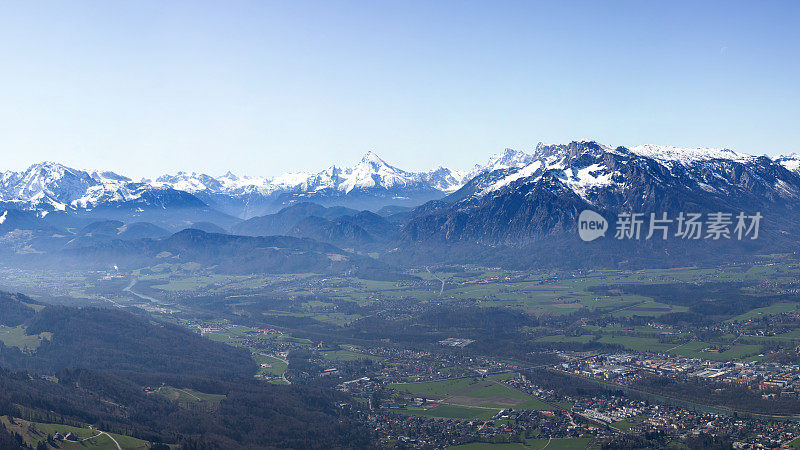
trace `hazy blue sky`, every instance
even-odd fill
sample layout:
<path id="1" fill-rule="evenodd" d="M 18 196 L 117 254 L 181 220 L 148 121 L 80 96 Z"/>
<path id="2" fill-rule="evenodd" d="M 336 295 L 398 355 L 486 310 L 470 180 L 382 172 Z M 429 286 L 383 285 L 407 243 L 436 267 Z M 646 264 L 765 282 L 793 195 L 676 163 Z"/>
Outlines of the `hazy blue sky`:
<path id="1" fill-rule="evenodd" d="M 0 169 L 19 169 L 39 160 L 55 160 L 79 167 L 103 167 L 138 176 L 182 169 L 219 174 L 227 170 L 256 175 L 272 175 L 291 170 L 324 168 L 332 163 L 351 165 L 367 150 L 373 150 L 389 162 L 410 170 L 440 165 L 467 167 L 506 147 L 531 150 L 537 142 L 562 143 L 587 137 L 612 145 L 655 144 L 722 147 L 753 153 L 775 154 L 800 151 L 800 2 L 558 1 L 396 1 L 244 2 L 116 1 L 5 1 L 0 4 Z"/>

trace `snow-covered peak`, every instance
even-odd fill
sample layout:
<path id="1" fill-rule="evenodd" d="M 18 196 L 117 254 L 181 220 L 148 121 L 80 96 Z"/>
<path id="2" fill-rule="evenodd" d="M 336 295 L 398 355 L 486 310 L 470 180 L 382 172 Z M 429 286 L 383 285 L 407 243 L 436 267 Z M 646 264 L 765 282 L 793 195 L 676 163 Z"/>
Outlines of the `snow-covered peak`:
<path id="1" fill-rule="evenodd" d="M 556 177 L 565 186 L 589 202 L 594 192 L 603 189 L 621 189 L 624 185 L 623 167 L 618 163 L 627 164 L 628 160 L 652 160 L 666 169 L 659 174 L 653 171 L 653 179 L 662 180 L 663 174 L 669 173 L 683 180 L 691 180 L 706 191 L 723 193 L 735 188 L 735 181 L 722 181 L 724 174 L 710 176 L 708 169 L 713 172 L 718 170 L 717 161 L 727 161 L 745 164 L 754 161 L 757 157 L 721 148 L 684 148 L 668 146 L 644 145 L 614 148 L 591 141 L 577 141 L 562 145 L 549 145 L 539 144 L 532 156 L 533 162 L 522 167 L 513 169 L 480 179 L 473 194 L 478 197 L 504 189 L 513 184 L 536 182 L 546 175 Z M 773 160 L 794 171 L 800 171 L 800 157 L 792 155 Z M 650 171 L 645 163 L 640 170 Z M 609 159 L 618 161 L 612 164 Z"/>
<path id="2" fill-rule="evenodd" d="M 163 175 L 157 178 L 155 182 L 149 183 L 156 187 L 170 187 L 177 190 L 193 193 L 204 191 L 213 191 L 221 188 L 221 183 L 213 177 L 206 174 L 191 172 L 192 173 L 183 172 L 179 172 L 174 175 Z"/>
<path id="3" fill-rule="evenodd" d="M 90 176 L 93 179 L 99 183 L 127 183 L 132 181 L 131 179 L 125 176 L 118 174 L 114 172 L 100 169 L 87 169 L 86 171 Z"/>
<path id="4" fill-rule="evenodd" d="M 365 154 L 355 166 L 343 168 L 335 165 L 316 173 L 302 172 L 285 173 L 272 178 L 236 175 L 230 172 L 217 178 L 202 174 L 180 172 L 174 175 L 162 175 L 154 181 L 142 180 L 157 186 L 166 186 L 193 193 L 202 192 L 216 194 L 238 195 L 256 193 L 270 195 L 277 192 L 290 192 L 295 193 L 304 192 L 337 191 L 348 193 L 356 189 L 388 189 L 422 182 L 423 174 L 408 172 L 388 164 L 376 154 L 370 151 Z M 441 183 L 452 190 L 453 180 Z"/>
<path id="5" fill-rule="evenodd" d="M 132 198 L 126 187 L 130 180 L 113 172 L 96 170 L 89 171 L 74 169 L 59 163 L 47 161 L 32 165 L 23 172 L 8 171 L 3 174 L 0 189 L 0 200 L 20 204 L 25 209 L 64 210 L 73 207 L 90 207 L 100 201 L 125 200 Z"/>
<path id="6" fill-rule="evenodd" d="M 37 205 L 46 205 L 57 210 L 64 210 L 69 203 L 78 198 L 90 187 L 99 184 L 87 172 L 73 169 L 55 162 L 46 161 L 32 165 L 23 172 L 7 172 L 3 177 L 2 195 L 4 201 L 25 202 Z"/>
<path id="7" fill-rule="evenodd" d="M 25 171 L 25 172 L 41 170 L 52 172 L 56 172 L 63 173 L 63 172 L 73 170 L 66 166 L 60 163 L 52 161 L 42 161 L 40 162 L 31 164 Z"/>
<path id="8" fill-rule="evenodd" d="M 340 176 L 341 182 L 336 188 L 341 191 L 348 192 L 358 188 L 370 188 L 374 187 L 391 188 L 398 185 L 405 185 L 411 182 L 416 182 L 420 181 L 419 175 L 407 172 L 388 164 L 374 153 L 370 151 L 365 154 L 357 165 L 351 168 L 342 169 Z"/>
<path id="9" fill-rule="evenodd" d="M 296 189 L 308 183 L 309 179 L 315 175 L 308 172 L 288 172 L 280 175 L 272 179 L 270 184 L 273 189 Z"/>
<path id="10" fill-rule="evenodd" d="M 791 154 L 778 156 L 775 161 L 780 164 L 787 169 L 794 172 L 800 172 L 800 155 L 793 153 Z"/>
<path id="11" fill-rule="evenodd" d="M 546 174 L 557 178 L 585 199 L 593 190 L 621 183 L 622 178 L 616 175 L 622 164 L 639 159 L 648 164 L 641 164 L 642 170 L 649 170 L 652 161 L 665 166 L 669 173 L 681 173 L 708 189 L 721 189 L 710 176 L 707 167 L 716 166 L 720 160 L 746 164 L 757 158 L 726 149 L 686 148 L 650 145 L 614 148 L 588 140 L 559 145 L 538 144 L 532 153 L 507 148 L 489 157 L 485 165 L 477 165 L 470 171 L 456 171 L 444 167 L 422 172 L 409 172 L 389 164 L 371 150 L 350 166 L 336 164 L 318 172 L 294 172 L 272 177 L 238 175 L 228 172 L 219 177 L 193 172 L 182 172 L 134 182 L 130 178 L 106 170 L 78 170 L 50 161 L 35 164 L 23 171 L 7 171 L 0 174 L 0 202 L 18 203 L 23 208 L 47 211 L 75 208 L 91 208 L 104 202 L 117 202 L 140 198 L 144 190 L 169 188 L 194 194 L 211 205 L 216 201 L 233 205 L 256 205 L 299 199 L 312 201 L 316 198 L 339 197 L 353 194 L 395 199 L 430 198 L 457 190 L 477 176 L 474 194 L 486 193 L 540 178 Z M 785 155 L 772 160 L 800 174 L 800 155 Z M 234 206 L 226 212 L 239 215 Z"/>
<path id="12" fill-rule="evenodd" d="M 506 148 L 503 151 L 491 156 L 488 163 L 485 167 L 488 171 L 503 169 L 513 168 L 525 166 L 533 161 L 533 156 L 522 151 Z"/>
<path id="13" fill-rule="evenodd" d="M 265 193 L 270 192 L 272 187 L 271 180 L 268 178 L 255 176 L 236 176 L 229 172 L 217 179 L 222 187 L 222 191 L 233 194 L 238 193 L 249 193 L 256 192 Z"/>
<path id="14" fill-rule="evenodd" d="M 385 161 L 372 151 L 368 151 L 361 157 L 360 163 L 369 164 L 375 166 L 389 165 Z"/>
<path id="15" fill-rule="evenodd" d="M 440 191 L 448 193 L 458 190 L 464 184 L 468 171 L 459 171 L 440 166 L 438 168 L 421 174 L 424 181 L 429 185 Z"/>
<path id="16" fill-rule="evenodd" d="M 511 173 L 497 179 L 492 182 L 477 193 L 480 196 L 499 190 L 521 179 L 532 177 L 535 174 L 540 173 L 543 166 L 542 161 L 534 161 L 534 162 L 512 171 Z"/>
<path id="17" fill-rule="evenodd" d="M 525 152 L 508 148 L 489 157 L 488 162 L 484 165 L 477 164 L 470 170 L 462 175 L 462 185 L 472 179 L 481 174 L 491 172 L 498 170 L 505 170 L 523 167 L 534 161 L 534 156 Z"/>
<path id="18" fill-rule="evenodd" d="M 754 156 L 736 152 L 732 150 L 723 148 L 684 148 L 669 146 L 662 146 L 646 144 L 644 145 L 639 145 L 628 148 L 633 154 L 646 157 L 663 162 L 674 161 L 685 165 L 705 161 L 716 159 L 739 161 L 753 160 Z"/>
<path id="19" fill-rule="evenodd" d="M 750 161 L 756 157 L 724 148 L 688 148 L 647 144 L 628 147 L 613 147 L 591 140 L 581 140 L 565 144 L 549 145 L 541 143 L 538 144 L 532 158 L 550 162 L 575 158 L 586 153 L 597 155 L 604 153 L 610 153 L 620 155 L 633 155 L 653 159 L 661 163 L 678 163 L 684 165 L 691 165 L 699 162 L 715 160 L 727 160 L 741 162 Z"/>
<path id="20" fill-rule="evenodd" d="M 59 163 L 48 161 L 33 164 L 20 174 L 28 183 L 44 186 L 54 183 L 66 177 L 87 178 L 92 178 L 85 172 L 76 170 Z"/>
<path id="21" fill-rule="evenodd" d="M 540 142 L 532 155 L 525 155 L 511 160 L 520 165 L 510 166 L 506 172 L 487 181 L 475 194 L 481 196 L 503 189 L 510 185 L 522 180 L 522 182 L 535 181 L 542 177 L 545 173 L 554 173 L 561 181 L 580 195 L 586 190 L 610 184 L 611 178 L 601 174 L 603 168 L 598 163 L 585 168 L 586 163 L 575 163 L 584 155 L 589 155 L 590 159 L 597 159 L 611 148 L 590 140 L 572 141 L 568 144 L 549 145 Z"/>
<path id="22" fill-rule="evenodd" d="M 356 166 L 344 169 L 343 172 L 364 175 L 368 175 L 375 174 L 379 175 L 396 174 L 406 174 L 407 172 L 390 165 L 373 152 L 369 151 L 364 155 Z"/>

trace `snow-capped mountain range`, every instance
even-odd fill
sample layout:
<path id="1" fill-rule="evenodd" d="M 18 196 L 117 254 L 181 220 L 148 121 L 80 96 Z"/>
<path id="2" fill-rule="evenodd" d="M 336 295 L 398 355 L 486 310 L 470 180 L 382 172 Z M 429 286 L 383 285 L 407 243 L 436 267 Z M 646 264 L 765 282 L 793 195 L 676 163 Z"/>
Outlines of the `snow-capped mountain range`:
<path id="1" fill-rule="evenodd" d="M 414 206 L 428 200 L 441 197 L 460 188 L 468 178 L 481 171 L 512 167 L 515 154 L 525 154 L 508 150 L 502 154 L 493 157 L 486 166 L 477 166 L 471 171 L 457 171 L 442 167 L 425 172 L 412 172 L 403 170 L 389 164 L 372 152 L 366 153 L 358 163 L 351 167 L 332 166 L 318 173 L 304 172 L 283 174 L 275 177 L 238 176 L 230 172 L 217 177 L 201 173 L 180 172 L 151 179 L 136 180 L 109 171 L 74 169 L 55 162 L 36 163 L 23 171 L 5 171 L 0 179 L 0 202 L 17 209 L 44 211 L 79 211 L 140 200 L 145 193 L 179 191 L 191 194 L 211 206 L 231 215 L 244 218 L 273 211 L 299 200 L 310 200 L 325 204 L 339 203 L 357 207 L 376 208 L 390 204 Z"/>
<path id="2" fill-rule="evenodd" d="M 694 183 L 705 191 L 724 194 L 728 183 L 718 184 L 734 166 L 749 167 L 762 161 L 781 166 L 794 173 L 800 173 L 800 158 L 796 155 L 781 156 L 773 160 L 765 156 L 758 157 L 720 148 L 682 148 L 666 146 L 642 145 L 627 148 L 622 146 L 614 148 L 591 141 L 581 141 L 565 145 L 552 145 L 538 144 L 533 154 L 513 154 L 501 159 L 512 163 L 505 164 L 496 155 L 492 160 L 496 165 L 498 171 L 478 179 L 475 184 L 481 188 L 475 190 L 471 195 L 480 196 L 501 190 L 505 187 L 520 182 L 531 183 L 545 176 L 554 176 L 578 195 L 591 203 L 596 201 L 592 197 L 597 190 L 609 187 L 620 190 L 630 185 L 621 166 L 633 164 L 650 165 L 665 172 L 664 182 L 670 177 L 680 178 L 684 188 Z M 797 193 L 788 188 L 782 180 L 777 180 L 774 184 L 766 183 L 764 189 L 776 188 L 776 195 L 796 198 Z M 479 173 L 469 179 L 476 178 Z"/>
<path id="3" fill-rule="evenodd" d="M 69 208 L 87 208 L 103 202 L 122 202 L 132 200 L 140 196 L 141 186 L 133 183 L 130 179 L 108 172 L 93 170 L 77 170 L 52 162 L 42 162 L 31 166 L 23 172 L 5 171 L 0 178 L 0 201 L 18 206 L 22 209 L 46 210 L 65 210 Z"/>
<path id="4" fill-rule="evenodd" d="M 373 152 L 368 152 L 353 167 L 339 167 L 335 165 L 316 173 L 303 172 L 283 174 L 274 178 L 239 176 L 229 173 L 217 178 L 204 174 L 180 172 L 174 175 L 164 175 L 152 180 L 142 180 L 147 184 L 154 187 L 175 189 L 190 192 L 211 206 L 234 216 L 245 218 L 275 211 L 297 201 L 312 201 L 325 205 L 342 205 L 364 209 L 376 209 L 391 204 L 415 206 L 428 200 L 439 198 L 463 186 L 465 173 L 441 167 L 427 172 L 409 172 L 388 164 Z"/>
<path id="5" fill-rule="evenodd" d="M 765 239 L 763 243 L 777 243 L 786 236 L 796 236 L 800 227 L 800 158 L 795 155 L 776 157 L 746 155 L 726 149 L 699 149 L 652 146 L 610 147 L 591 141 L 581 141 L 563 145 L 538 145 L 524 165 L 484 172 L 467 181 L 463 187 L 441 201 L 419 209 L 403 227 L 406 242 L 459 242 L 493 246 L 556 242 L 565 240 L 577 244 L 572 250 L 581 251 L 575 230 L 579 213 L 587 208 L 607 214 L 610 221 L 619 212 L 652 212 L 676 214 L 680 212 L 760 212 L 764 214 L 765 228 L 775 239 Z"/>
<path id="6" fill-rule="evenodd" d="M 647 145 L 614 148 L 586 141 L 562 145 L 538 145 L 532 153 L 508 149 L 490 157 L 486 164 L 476 164 L 472 169 L 460 171 L 443 167 L 423 172 L 405 171 L 387 163 L 371 151 L 352 167 L 331 166 L 320 172 L 289 173 L 274 177 L 238 176 L 229 172 L 221 176 L 181 172 L 152 179 L 135 180 L 109 171 L 73 169 L 54 162 L 38 163 L 21 172 L 7 171 L 0 176 L 0 203 L 22 210 L 51 211 L 77 211 L 130 204 L 146 207 L 155 198 L 190 198 L 175 193 L 187 193 L 213 208 L 236 217 L 245 218 L 272 212 L 297 201 L 310 201 L 326 205 L 338 205 L 375 210 L 388 205 L 414 206 L 449 195 L 456 200 L 480 197 L 524 184 L 529 184 L 551 177 L 589 203 L 602 202 L 631 186 L 623 167 L 634 163 L 649 168 L 655 178 L 664 182 L 695 186 L 706 192 L 721 195 L 731 192 L 730 175 L 741 167 L 782 167 L 795 174 L 800 173 L 800 156 L 790 155 L 772 158 L 742 154 L 727 149 L 683 148 Z M 766 179 L 757 169 L 743 175 L 760 191 L 786 201 L 799 199 L 798 186 L 782 178 Z M 165 207 L 163 200 L 158 206 Z"/>
<path id="7" fill-rule="evenodd" d="M 332 166 L 318 173 L 299 172 L 295 173 L 288 173 L 272 178 L 237 176 L 229 172 L 218 178 L 203 174 L 179 172 L 175 175 L 163 175 L 153 181 L 143 180 L 155 186 L 165 186 L 193 193 L 205 191 L 235 195 L 256 192 L 263 195 L 270 195 L 279 191 L 317 192 L 327 190 L 339 191 L 347 194 L 355 190 L 366 190 L 377 188 L 390 190 L 395 188 L 400 189 L 418 185 L 430 186 L 443 192 L 453 191 L 463 184 L 463 173 L 444 168 L 418 173 L 408 172 L 388 164 L 372 152 L 367 152 L 356 166 L 343 168 Z"/>

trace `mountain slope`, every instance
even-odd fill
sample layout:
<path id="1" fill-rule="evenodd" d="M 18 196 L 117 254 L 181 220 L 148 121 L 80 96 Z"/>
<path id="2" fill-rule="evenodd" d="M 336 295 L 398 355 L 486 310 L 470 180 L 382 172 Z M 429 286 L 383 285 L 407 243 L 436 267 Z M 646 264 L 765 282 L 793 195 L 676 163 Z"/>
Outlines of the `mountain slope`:
<path id="1" fill-rule="evenodd" d="M 77 267 L 94 268 L 106 268 L 117 266 L 122 270 L 144 267 L 161 263 L 181 263 L 192 262 L 211 268 L 220 273 L 303 273 L 307 272 L 324 273 L 339 273 L 360 268 L 383 268 L 384 264 L 369 258 L 350 253 L 332 245 L 322 243 L 309 239 L 284 236 L 255 237 L 208 233 L 194 229 L 186 229 L 163 239 L 143 239 L 131 241 L 117 240 L 65 251 L 55 255 L 44 256 L 33 263 L 60 264 L 65 258 Z"/>
<path id="2" fill-rule="evenodd" d="M 363 211 L 353 215 L 348 215 L 327 219 L 315 216 L 306 217 L 298 221 L 288 233 L 293 236 L 309 238 L 322 242 L 330 243 L 341 247 L 365 249 L 369 248 L 376 249 L 396 237 L 397 227 L 385 219 L 369 211 Z"/>
<path id="3" fill-rule="evenodd" d="M 764 213 L 761 240 L 739 245 L 738 250 L 753 252 L 753 246 L 780 248 L 792 240 L 788 238 L 800 229 L 800 176 L 769 158 L 737 154 L 728 150 L 686 149 L 647 146 L 610 148 L 588 141 L 552 146 L 539 145 L 530 162 L 523 167 L 501 169 L 483 173 L 443 200 L 417 208 L 404 228 L 403 241 L 419 251 L 421 246 L 464 244 L 484 246 L 530 246 L 565 250 L 571 247 L 575 254 L 603 251 L 612 259 L 621 260 L 631 256 L 630 252 L 664 256 L 672 247 L 707 252 L 713 247 L 727 255 L 732 242 L 712 243 L 705 241 L 679 242 L 674 239 L 662 244 L 654 241 L 636 243 L 615 241 L 612 233 L 592 247 L 579 240 L 577 234 L 577 217 L 582 210 L 591 209 L 602 213 L 613 226 L 616 214 L 627 211 L 646 213 L 668 213 L 672 218 L 680 212 Z"/>
<path id="4" fill-rule="evenodd" d="M 300 202 L 284 208 L 276 213 L 248 219 L 232 227 L 232 232 L 239 235 L 254 236 L 289 235 L 294 226 L 301 220 L 308 217 L 314 216 L 322 218 L 332 218 L 355 214 L 359 211 L 342 207 L 333 207 L 329 208 L 310 202 Z"/>
<path id="5" fill-rule="evenodd" d="M 47 306 L 37 312 L 32 305 L 38 304 L 24 296 L 0 292 L 0 305 L 6 306 L 0 310 L 0 323 L 14 326 L 24 324 L 27 335 L 48 334 L 37 350 L 29 354 L 0 345 L 0 365 L 17 369 L 29 369 L 52 373 L 65 368 L 76 367 L 91 369 L 128 370 L 191 375 L 249 378 L 256 368 L 248 352 L 211 341 L 183 328 L 167 324 L 154 324 L 147 320 L 119 310 L 90 308 L 83 309 L 53 306 Z"/>
<path id="6" fill-rule="evenodd" d="M 31 166 L 23 172 L 5 171 L 0 178 L 0 201 L 15 205 L 20 209 L 51 211 L 82 210 L 105 206 L 137 208 L 152 206 L 161 208 L 178 205 L 187 206 L 199 206 L 203 204 L 198 199 L 184 192 L 169 188 L 159 188 L 148 184 L 136 183 L 126 177 L 107 171 L 87 171 L 74 169 L 54 162 L 43 162 Z"/>
<path id="7" fill-rule="evenodd" d="M 389 241 L 394 238 L 398 230 L 396 226 L 384 218 L 369 211 L 358 211 L 342 207 L 324 207 L 313 203 L 303 202 L 285 208 L 277 213 L 249 219 L 234 226 L 232 232 L 239 235 L 258 236 L 285 235 L 312 239 L 322 242 L 330 243 L 342 247 L 360 247 Z"/>

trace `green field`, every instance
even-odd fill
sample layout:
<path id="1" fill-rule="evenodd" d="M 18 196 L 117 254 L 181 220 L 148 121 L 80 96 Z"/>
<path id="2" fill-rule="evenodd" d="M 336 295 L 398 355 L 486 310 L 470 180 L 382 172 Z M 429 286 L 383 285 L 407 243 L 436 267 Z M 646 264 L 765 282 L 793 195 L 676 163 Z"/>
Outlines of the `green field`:
<path id="1" fill-rule="evenodd" d="M 350 301 L 363 305 L 382 299 L 392 300 L 425 301 L 435 298 L 446 300 L 474 300 L 481 306 L 497 306 L 517 308 L 536 314 L 567 314 L 583 308 L 607 310 L 618 316 L 638 315 L 657 316 L 668 312 L 685 311 L 684 307 L 656 303 L 653 299 L 636 295 L 599 295 L 590 291 L 593 287 L 613 284 L 683 282 L 702 280 L 712 274 L 723 277 L 712 270 L 691 268 L 643 271 L 630 273 L 618 271 L 596 271 L 581 277 L 553 274 L 540 274 L 512 280 L 507 272 L 494 270 L 474 268 L 469 273 L 412 271 L 411 275 L 428 281 L 429 287 L 405 282 L 379 281 L 348 277 L 326 277 L 323 286 L 312 282 L 322 275 L 308 274 L 235 276 L 204 273 L 192 273 L 192 268 L 180 267 L 173 264 L 162 264 L 151 268 L 156 273 L 138 276 L 140 280 L 153 283 L 152 288 L 179 294 L 202 290 L 214 293 L 221 293 L 233 290 L 254 290 L 273 289 L 279 293 L 294 296 L 314 294 L 332 299 Z M 312 300 L 303 303 L 301 311 L 272 311 L 268 313 L 310 317 L 329 323 L 342 325 L 360 317 L 333 312 L 333 303 Z M 743 274 L 724 274 L 733 280 L 744 278 Z M 439 295 L 441 280 L 445 281 L 444 291 Z"/>
<path id="2" fill-rule="evenodd" d="M 273 356 L 257 353 L 253 355 L 253 357 L 259 365 L 264 364 L 270 365 L 267 367 L 260 367 L 258 373 L 261 374 L 281 377 L 289 366 L 286 362 Z"/>
<path id="3" fill-rule="evenodd" d="M 709 343 L 693 341 L 679 346 L 671 350 L 670 353 L 691 358 L 700 358 L 721 361 L 729 361 L 742 359 L 757 354 L 762 350 L 762 346 L 750 344 L 736 344 L 731 346 L 725 345 L 721 346 L 726 350 L 715 352 L 706 349 L 717 347 Z"/>
<path id="4" fill-rule="evenodd" d="M 187 409 L 198 408 L 209 410 L 213 410 L 217 408 L 222 400 L 226 399 L 226 395 L 216 394 L 209 394 L 186 388 L 176 388 L 169 386 L 162 386 L 152 392 L 161 395 L 170 400 L 175 402 L 180 406 Z"/>
<path id="5" fill-rule="evenodd" d="M 52 338 L 52 333 L 42 333 L 38 335 L 27 335 L 25 327 L 21 325 L 16 327 L 12 327 L 0 325 L 0 342 L 9 347 L 16 347 L 22 350 L 28 349 L 33 350 L 37 349 L 41 344 L 43 340 L 48 340 Z"/>
<path id="6" fill-rule="evenodd" d="M 617 344 L 631 350 L 643 352 L 663 352 L 675 346 L 675 344 L 665 343 L 660 342 L 656 337 L 641 337 L 621 335 L 605 335 L 599 339 L 598 342 L 610 344 Z"/>
<path id="7" fill-rule="evenodd" d="M 682 343 L 662 342 L 656 337 L 631 336 L 615 332 L 603 336 L 597 341 L 602 343 L 619 345 L 627 349 L 642 352 L 667 353 L 690 358 L 699 358 L 720 361 L 726 361 L 741 360 L 759 354 L 762 350 L 762 346 L 755 344 L 733 343 L 736 337 L 730 336 L 725 336 L 718 342 L 713 343 L 696 341 L 691 341 Z M 761 340 L 767 341 L 768 337 Z"/>
<path id="8" fill-rule="evenodd" d="M 617 316 L 634 315 L 657 316 L 666 312 L 684 310 L 680 306 L 660 304 L 650 298 L 622 293 L 615 295 L 598 294 L 591 291 L 592 287 L 631 284 L 660 284 L 678 282 L 688 283 L 713 281 L 722 282 L 743 282 L 768 279 L 781 283 L 791 282 L 797 277 L 798 266 L 777 254 L 776 264 L 743 268 L 706 269 L 693 267 L 634 271 L 600 270 L 577 276 L 560 272 L 529 274 L 523 278 L 511 276 L 511 272 L 493 269 L 472 267 L 467 272 L 412 270 L 408 274 L 427 281 L 428 285 L 409 282 L 377 281 L 351 277 L 326 276 L 308 273 L 235 275 L 219 274 L 192 263 L 165 262 L 131 273 L 146 287 L 139 287 L 154 294 L 160 292 L 189 297 L 200 291 L 208 295 L 269 291 L 290 296 L 315 295 L 332 299 L 351 301 L 363 305 L 382 299 L 393 300 L 426 301 L 435 298 L 443 300 L 475 300 L 477 305 L 514 307 L 537 314 L 566 314 L 582 308 L 605 310 Z M 96 298 L 98 288 L 121 282 L 117 280 L 106 281 L 82 272 L 67 273 L 16 270 L 0 272 L 8 285 L 23 291 L 47 293 L 89 299 Z M 332 303 L 304 302 L 303 311 L 294 313 L 320 314 L 321 319 L 333 323 L 346 323 L 353 318 L 331 313 Z M 445 281 L 444 292 L 439 297 L 440 279 Z M 320 286 L 318 281 L 323 278 L 326 282 Z"/>
<path id="9" fill-rule="evenodd" d="M 411 393 L 416 396 L 425 397 L 443 397 L 454 391 L 464 389 L 474 383 L 472 379 L 461 378 L 463 379 L 446 380 L 430 382 L 414 383 L 401 383 L 391 384 L 387 386 L 388 388 Z"/>
<path id="10" fill-rule="evenodd" d="M 519 376 L 521 374 L 514 372 L 510 373 L 506 373 L 489 375 L 489 377 L 495 380 L 499 381 L 503 381 L 514 378 Z"/>
<path id="11" fill-rule="evenodd" d="M 610 425 L 612 427 L 623 431 L 627 431 L 636 424 L 641 422 L 647 418 L 647 416 L 635 416 L 627 419 L 615 422 Z"/>
<path id="12" fill-rule="evenodd" d="M 260 334 L 255 329 L 247 327 L 235 325 L 220 326 L 220 330 L 216 331 L 207 331 L 202 335 L 211 340 L 249 349 L 252 353 L 253 358 L 259 366 L 255 376 L 278 377 L 282 376 L 286 371 L 288 363 L 274 356 L 264 354 L 257 348 L 258 344 L 249 345 L 250 341 L 245 339 L 256 340 L 260 340 L 266 342 L 288 342 L 299 347 L 305 347 L 311 344 L 311 340 L 292 337 L 293 336 L 286 334 Z M 263 363 L 268 367 L 260 367 Z"/>
<path id="13" fill-rule="evenodd" d="M 590 334 L 581 335 L 577 336 L 567 336 L 560 334 L 558 335 L 553 335 L 541 337 L 535 340 L 538 342 L 566 343 L 580 343 L 585 344 L 590 342 L 594 340 L 595 336 Z"/>
<path id="14" fill-rule="evenodd" d="M 797 311 L 798 303 L 780 302 L 781 303 L 776 303 L 766 307 L 755 309 L 734 317 L 729 321 L 744 321 L 755 318 L 787 312 L 792 312 Z"/>
<path id="15" fill-rule="evenodd" d="M 324 310 L 320 311 L 298 312 L 289 312 L 273 310 L 264 314 L 267 316 L 280 316 L 303 317 L 312 318 L 317 321 L 339 326 L 343 326 L 361 318 L 362 316 L 355 314 L 347 314 L 335 312 L 331 312 Z"/>
<path id="16" fill-rule="evenodd" d="M 481 380 L 465 378 L 464 379 L 446 380 L 431 382 L 390 384 L 388 388 L 410 393 L 415 396 L 429 398 L 442 398 L 446 403 L 463 406 L 495 408 L 499 409 L 512 407 L 516 409 L 547 410 L 555 408 L 539 400 L 534 397 L 498 382 L 490 378 Z"/>
<path id="17" fill-rule="evenodd" d="M 612 315 L 616 317 L 646 316 L 657 316 L 672 312 L 684 312 L 688 310 L 688 307 L 671 305 L 648 300 L 638 304 L 615 311 Z"/>
<path id="18" fill-rule="evenodd" d="M 59 441 L 60 448 L 72 449 L 117 450 L 117 444 L 124 450 L 141 450 L 149 448 L 147 442 L 136 438 L 110 433 L 103 433 L 87 427 L 78 427 L 56 424 L 37 423 L 15 418 L 13 425 L 7 416 L 1 416 L 0 421 L 8 430 L 20 434 L 29 446 L 35 447 L 38 443 L 47 439 L 48 435 L 53 435 L 58 432 L 64 435 L 72 433 L 82 440 L 78 442 Z"/>

